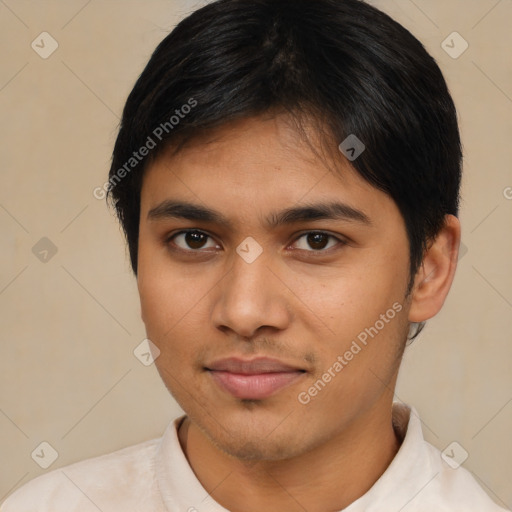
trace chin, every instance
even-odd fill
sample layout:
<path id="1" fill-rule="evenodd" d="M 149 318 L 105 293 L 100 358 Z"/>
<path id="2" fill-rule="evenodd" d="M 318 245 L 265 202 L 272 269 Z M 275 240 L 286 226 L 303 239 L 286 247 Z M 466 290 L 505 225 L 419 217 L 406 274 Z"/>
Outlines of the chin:
<path id="1" fill-rule="evenodd" d="M 213 440 L 214 444 L 222 451 L 228 455 L 238 460 L 247 462 L 268 461 L 278 461 L 291 458 L 296 455 L 293 451 L 288 443 L 273 443 L 259 439 L 248 440 L 231 438 L 231 439 Z"/>
<path id="2" fill-rule="evenodd" d="M 224 429 L 214 422 L 196 422 L 196 424 L 217 448 L 229 456 L 241 461 L 278 461 L 292 458 L 304 452 L 305 440 L 300 439 L 300 433 L 294 429 L 290 431 L 293 425 L 286 425 L 286 421 L 280 424 L 269 421 L 268 418 L 263 418 L 259 421 L 255 421 L 256 418 L 244 418 L 244 420 L 232 418 L 229 422 L 229 428 Z"/>

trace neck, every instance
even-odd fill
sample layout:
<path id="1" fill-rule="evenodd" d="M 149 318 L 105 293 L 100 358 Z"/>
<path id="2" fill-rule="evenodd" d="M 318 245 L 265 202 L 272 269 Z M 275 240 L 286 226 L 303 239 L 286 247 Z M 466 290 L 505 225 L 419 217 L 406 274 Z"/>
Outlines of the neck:
<path id="1" fill-rule="evenodd" d="M 324 512 L 328 510 L 342 510 L 366 493 L 384 472 L 398 451 L 400 444 L 393 429 L 391 401 L 387 401 L 363 414 L 339 434 L 315 449 L 292 459 L 277 461 L 242 461 L 229 456 L 217 448 L 192 421 L 186 418 L 179 431 L 179 439 L 187 459 L 202 485 L 218 503 L 232 512 L 259 512 L 263 509 L 270 512 L 284 510 L 292 512 Z"/>

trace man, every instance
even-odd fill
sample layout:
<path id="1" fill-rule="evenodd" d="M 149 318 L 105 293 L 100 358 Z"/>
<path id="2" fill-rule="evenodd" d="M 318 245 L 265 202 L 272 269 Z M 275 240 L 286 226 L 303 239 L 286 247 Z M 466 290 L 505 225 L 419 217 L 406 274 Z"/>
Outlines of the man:
<path id="1" fill-rule="evenodd" d="M 441 309 L 454 278 L 460 237 L 458 214 L 461 150 L 455 109 L 439 68 L 414 37 L 386 15 L 357 0 L 220 0 L 200 9 L 180 23 L 158 47 L 127 100 L 113 156 L 108 189 L 125 232 L 140 295 L 142 316 L 160 377 L 187 414 L 171 423 L 162 438 L 53 471 L 21 488 L 4 503 L 2 512 L 69 511 L 309 511 L 502 511 L 464 468 L 453 469 L 423 437 L 417 411 L 392 400 L 405 342 Z"/>

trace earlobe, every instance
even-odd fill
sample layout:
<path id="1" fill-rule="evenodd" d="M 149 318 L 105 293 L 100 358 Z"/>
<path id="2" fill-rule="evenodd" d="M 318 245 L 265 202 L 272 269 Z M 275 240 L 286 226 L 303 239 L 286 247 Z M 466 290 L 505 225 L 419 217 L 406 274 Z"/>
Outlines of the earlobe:
<path id="1" fill-rule="evenodd" d="M 444 225 L 436 238 L 430 245 L 424 256 L 423 261 L 415 277 L 413 289 L 411 293 L 411 306 L 409 312 L 409 322 L 422 322 L 436 315 L 443 305 L 452 284 L 457 264 L 460 241 L 460 223 L 456 216 L 446 214 Z"/>

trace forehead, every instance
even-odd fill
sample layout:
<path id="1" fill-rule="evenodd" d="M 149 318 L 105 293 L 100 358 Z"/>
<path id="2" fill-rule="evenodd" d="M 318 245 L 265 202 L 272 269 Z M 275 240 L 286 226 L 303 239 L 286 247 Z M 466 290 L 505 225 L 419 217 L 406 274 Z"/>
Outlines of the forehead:
<path id="1" fill-rule="evenodd" d="M 179 169 L 184 166 L 193 173 L 194 167 L 207 166 L 209 170 L 229 168 L 231 174 L 236 171 L 243 175 L 252 174 L 256 179 L 270 167 L 275 171 L 281 170 L 292 173 L 297 166 L 302 174 L 324 173 L 328 170 L 340 167 L 341 155 L 337 150 L 333 159 L 332 148 L 337 146 L 333 143 L 326 145 L 326 136 L 321 139 L 315 129 L 305 121 L 297 121 L 289 115 L 276 115 L 268 114 L 229 122 L 221 126 L 198 134 L 188 139 L 176 152 L 171 145 L 155 162 L 156 166 L 164 166 L 170 162 Z M 331 154 L 327 155 L 326 148 L 330 149 Z"/>
<path id="2" fill-rule="evenodd" d="M 165 151 L 148 167 L 144 177 L 141 198 L 142 203 L 141 214 L 145 214 L 157 204 L 170 198 L 187 200 L 208 205 L 231 216 L 249 217 L 256 211 L 281 209 L 296 203 L 327 202 L 340 201 L 359 210 L 367 210 L 367 217 L 394 207 L 394 202 L 386 195 L 372 186 L 359 176 L 338 149 L 334 141 L 329 151 L 312 129 L 301 131 L 285 115 L 269 118 L 250 118 L 230 123 L 216 130 L 193 139 L 177 152 Z"/>

